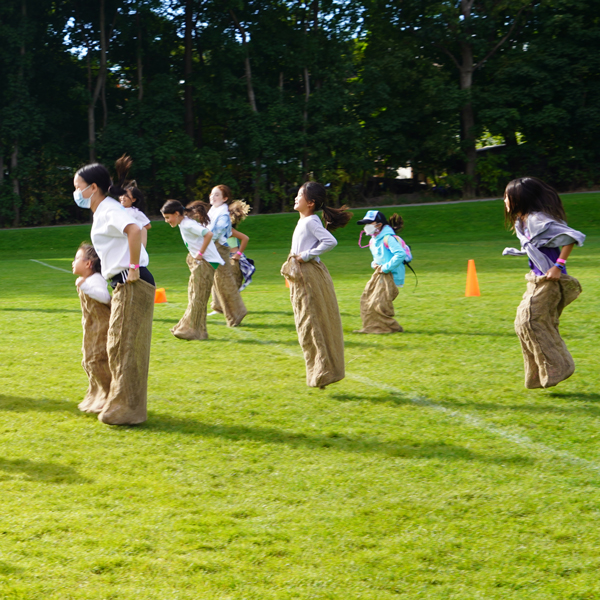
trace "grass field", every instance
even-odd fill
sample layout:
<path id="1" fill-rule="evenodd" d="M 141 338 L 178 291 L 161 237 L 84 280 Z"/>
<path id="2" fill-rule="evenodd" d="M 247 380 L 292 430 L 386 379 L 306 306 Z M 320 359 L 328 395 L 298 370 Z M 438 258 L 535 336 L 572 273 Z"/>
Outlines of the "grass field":
<path id="1" fill-rule="evenodd" d="M 403 236 L 412 247 L 419 286 L 410 273 L 396 303 L 398 319 L 407 333 L 390 336 L 359 336 L 359 296 L 370 274 L 370 252 L 357 247 L 358 227 L 353 224 L 336 234 L 341 244 L 324 258 L 336 286 L 345 334 L 347 379 L 324 390 L 307 389 L 289 298 L 278 269 L 286 257 L 297 215 L 250 217 L 241 228 L 252 237 L 248 253 L 258 264 L 254 283 L 243 293 L 250 312 L 239 329 L 228 329 L 222 317 L 209 317 L 209 341 L 192 343 L 175 339 L 168 330 L 185 311 L 188 270 L 180 234 L 163 223 L 154 223 L 149 235 L 150 266 L 159 286 L 167 288 L 168 304 L 156 305 L 149 382 L 149 420 L 139 427 L 109 427 L 76 410 L 87 386 L 82 368 L 80 307 L 72 275 L 31 261 L 36 260 L 67 271 L 78 244 L 89 237 L 89 226 L 0 232 L 0 484 L 2 504 L 0 527 L 0 599 L 73 599 L 374 600 L 403 599 L 600 599 L 600 454 L 599 323 L 600 193 L 564 196 L 570 224 L 589 235 L 584 248 L 574 250 L 568 271 L 582 282 L 584 293 L 563 315 L 561 330 L 578 368 L 574 376 L 554 389 L 524 390 L 522 358 L 512 322 L 525 286 L 526 258 L 501 257 L 501 250 L 515 240 L 502 226 L 502 201 L 402 208 L 406 224 Z M 476 261 L 482 297 L 464 298 L 467 259 Z"/>

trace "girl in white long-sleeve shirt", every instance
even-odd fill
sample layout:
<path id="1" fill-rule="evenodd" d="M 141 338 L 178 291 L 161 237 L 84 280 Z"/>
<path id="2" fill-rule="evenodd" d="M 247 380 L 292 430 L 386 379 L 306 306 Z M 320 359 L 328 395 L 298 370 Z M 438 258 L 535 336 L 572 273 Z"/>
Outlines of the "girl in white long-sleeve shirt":
<path id="1" fill-rule="evenodd" d="M 345 378 L 343 333 L 340 314 L 332 280 L 327 269 L 320 259 L 320 255 L 336 247 L 337 241 L 329 231 L 346 226 L 353 214 L 346 212 L 345 207 L 338 209 L 326 207 L 326 190 L 320 183 L 308 182 L 301 187 L 295 200 L 294 209 L 300 213 L 300 218 L 293 235 L 291 254 L 280 271 L 288 281 L 298 337 L 305 357 L 308 386 L 321 388 Z M 315 213 L 322 209 L 326 227 L 322 224 L 320 219 Z"/>

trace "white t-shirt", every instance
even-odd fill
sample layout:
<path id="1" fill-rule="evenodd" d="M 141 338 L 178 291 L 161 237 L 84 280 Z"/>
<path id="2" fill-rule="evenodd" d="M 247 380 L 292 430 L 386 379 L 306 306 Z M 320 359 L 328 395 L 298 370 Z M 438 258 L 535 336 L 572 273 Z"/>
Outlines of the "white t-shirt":
<path id="1" fill-rule="evenodd" d="M 100 273 L 95 273 L 85 279 L 79 287 L 81 291 L 95 300 L 104 304 L 109 304 L 111 299 L 110 295 L 107 288 L 107 282 Z"/>
<path id="2" fill-rule="evenodd" d="M 312 259 L 319 263 L 318 256 L 334 248 L 337 244 L 336 238 L 329 232 L 325 228 L 317 215 L 311 215 L 308 217 L 300 218 L 293 234 L 291 253 L 295 255 L 299 255 L 303 261 L 308 261 Z"/>
<path id="3" fill-rule="evenodd" d="M 210 221 L 208 228 L 214 233 L 213 241 L 218 242 L 223 245 L 227 245 L 227 239 L 231 234 L 231 221 L 228 204 L 224 203 L 218 207 L 211 207 L 208 214 Z"/>
<path id="4" fill-rule="evenodd" d="M 93 223 L 91 231 L 92 244 L 101 260 L 102 275 L 107 281 L 122 272 L 129 269 L 130 257 L 128 239 L 123 230 L 132 223 L 141 228 L 137 222 L 125 208 L 117 200 L 107 196 L 98 206 L 93 216 Z M 145 267 L 149 264 L 149 258 L 146 249 L 141 244 L 140 255 L 140 266 Z"/>
<path id="5" fill-rule="evenodd" d="M 150 223 L 150 219 L 140 210 L 132 206 L 125 209 L 138 223 L 142 228 Z"/>
<path id="6" fill-rule="evenodd" d="M 204 242 L 204 236 L 211 230 L 185 215 L 179 226 L 183 240 L 192 257 L 196 258 Z M 216 248 L 212 238 L 202 258 L 209 262 L 221 264 L 225 264 Z"/>

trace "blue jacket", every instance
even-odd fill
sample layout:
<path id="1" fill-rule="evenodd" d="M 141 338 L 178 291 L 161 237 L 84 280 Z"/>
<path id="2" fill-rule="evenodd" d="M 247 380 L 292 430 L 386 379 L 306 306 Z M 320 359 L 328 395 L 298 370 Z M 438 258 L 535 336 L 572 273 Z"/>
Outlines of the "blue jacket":
<path id="1" fill-rule="evenodd" d="M 396 240 L 394 231 L 390 225 L 384 225 L 380 233 L 376 236 L 372 237 L 369 246 L 373 256 L 373 268 L 380 264 L 384 273 L 392 272 L 394 283 L 398 286 L 403 286 L 405 278 L 405 267 L 404 262 L 407 258 L 407 254 L 400 243 Z M 387 238 L 389 249 L 384 246 L 384 239 Z"/>

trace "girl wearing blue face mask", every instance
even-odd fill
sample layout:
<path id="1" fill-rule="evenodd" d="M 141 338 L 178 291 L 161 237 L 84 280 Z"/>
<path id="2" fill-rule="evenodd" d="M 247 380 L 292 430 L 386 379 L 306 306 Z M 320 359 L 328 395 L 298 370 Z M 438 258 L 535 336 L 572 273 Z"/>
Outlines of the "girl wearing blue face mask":
<path id="1" fill-rule="evenodd" d="M 153 276 L 147 268 L 149 257 L 142 243 L 141 227 L 131 215 L 111 195 L 118 197 L 125 192 L 117 186 L 113 186 L 108 170 L 100 164 L 90 164 L 79 169 L 74 177 L 74 198 L 79 207 L 92 209 L 93 215 L 91 237 L 92 243 L 101 261 L 102 275 L 111 285 L 114 290 L 112 299 L 107 340 L 107 360 L 111 375 L 110 391 L 104 405 L 93 412 L 99 412 L 99 421 L 109 424 L 136 424 L 146 421 L 147 384 L 155 286 Z"/>
<path id="2" fill-rule="evenodd" d="M 405 243 L 395 233 L 403 228 L 403 218 L 396 214 L 392 215 L 388 221 L 383 213 L 375 210 L 369 210 L 363 219 L 358 221 L 358 225 L 364 225 L 364 232 L 371 237 L 369 245 L 373 258 L 371 265 L 374 271 L 361 296 L 361 311 L 362 328 L 353 333 L 380 334 L 402 332 L 403 328 L 394 318 L 395 313 L 393 303 L 394 299 L 398 296 L 398 287 L 403 287 L 405 276 L 405 261 L 409 260 L 409 250 Z"/>

